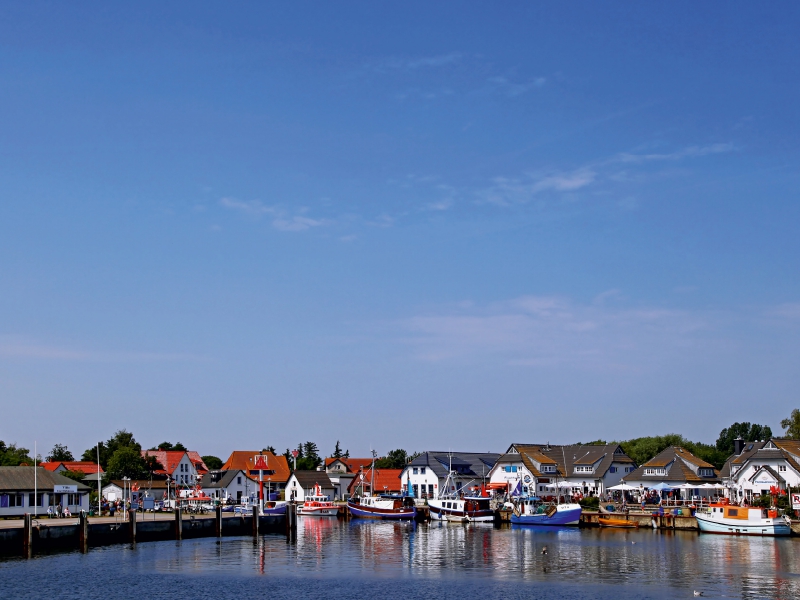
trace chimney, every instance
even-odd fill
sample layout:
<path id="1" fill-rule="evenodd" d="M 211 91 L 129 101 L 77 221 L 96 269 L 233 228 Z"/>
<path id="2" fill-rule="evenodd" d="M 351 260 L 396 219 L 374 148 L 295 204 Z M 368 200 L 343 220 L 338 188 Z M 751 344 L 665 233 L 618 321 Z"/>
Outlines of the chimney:
<path id="1" fill-rule="evenodd" d="M 745 441 L 739 435 L 734 441 L 734 454 L 738 456 L 742 453 L 745 447 Z"/>

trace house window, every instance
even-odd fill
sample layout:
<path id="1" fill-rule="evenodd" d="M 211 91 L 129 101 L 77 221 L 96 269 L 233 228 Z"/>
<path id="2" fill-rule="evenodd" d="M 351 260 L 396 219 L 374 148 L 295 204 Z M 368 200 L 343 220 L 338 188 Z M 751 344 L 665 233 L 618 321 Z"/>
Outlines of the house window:
<path id="1" fill-rule="evenodd" d="M 786 472 L 786 465 L 780 465 L 779 467 L 779 471 L 782 472 Z"/>
<path id="2" fill-rule="evenodd" d="M 645 468 L 644 470 L 644 474 L 647 475 L 666 475 L 666 469 L 664 468 Z"/>
<path id="3" fill-rule="evenodd" d="M 426 469 L 425 467 L 421 467 L 420 470 L 420 474 L 424 475 L 425 473 L 426 475 Z"/>
<path id="4" fill-rule="evenodd" d="M 429 484 L 428 487 L 428 491 L 429 495 L 433 495 L 434 491 L 434 486 L 433 484 Z"/>
<path id="5" fill-rule="evenodd" d="M 43 496 L 44 494 L 40 492 L 36 494 L 32 493 L 29 493 L 28 506 L 43 506 Z"/>
<path id="6" fill-rule="evenodd" d="M 511 468 L 511 472 L 514 473 L 516 473 L 518 470 L 517 466 L 512 466 Z"/>
<path id="7" fill-rule="evenodd" d="M 700 476 L 707 477 L 713 477 L 713 469 L 704 468 L 700 468 Z"/>
<path id="8" fill-rule="evenodd" d="M 575 468 L 575 472 L 582 473 L 589 473 L 593 472 L 593 467 L 589 466 L 576 466 Z"/>
<path id="9" fill-rule="evenodd" d="M 545 465 L 542 470 L 547 473 L 551 473 L 556 471 L 556 467 L 552 465 Z"/>
<path id="10" fill-rule="evenodd" d="M 413 485 L 414 495 L 416 497 L 418 497 L 418 487 L 420 487 L 416 484 Z"/>
<path id="11" fill-rule="evenodd" d="M 617 467 L 610 467 L 609 470 L 610 473 L 616 473 L 617 471 Z"/>
<path id="12" fill-rule="evenodd" d="M 20 507 L 24 506 L 24 495 L 20 493 L 14 493 L 7 495 L 0 495 L 0 508 L 13 507 Z"/>
<path id="13" fill-rule="evenodd" d="M 237 476 L 237 484 L 240 485 L 241 485 L 242 481 L 240 480 L 242 480 L 241 476 Z"/>
<path id="14" fill-rule="evenodd" d="M 412 470 L 413 474 L 416 475 L 418 474 L 419 470 L 417 467 L 414 467 Z"/>

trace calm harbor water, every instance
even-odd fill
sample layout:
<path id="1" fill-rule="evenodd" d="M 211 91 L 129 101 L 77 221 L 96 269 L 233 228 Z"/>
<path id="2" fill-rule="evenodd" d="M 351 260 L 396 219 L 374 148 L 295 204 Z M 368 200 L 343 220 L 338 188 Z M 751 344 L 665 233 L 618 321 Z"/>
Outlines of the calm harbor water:
<path id="1" fill-rule="evenodd" d="M 753 598 L 800 598 L 800 539 L 738 538 L 687 533 L 590 529 L 518 528 L 495 529 L 490 525 L 431 524 L 427 525 L 300 518 L 297 541 L 289 544 L 279 536 L 262 537 L 256 544 L 249 538 L 203 539 L 179 542 L 161 542 L 93 549 L 86 555 L 71 553 L 0 561 L 0 598 L 106 598 L 110 597 L 195 598 L 315 597 L 320 598 L 492 598 L 690 598 L 697 589 L 706 597 Z"/>

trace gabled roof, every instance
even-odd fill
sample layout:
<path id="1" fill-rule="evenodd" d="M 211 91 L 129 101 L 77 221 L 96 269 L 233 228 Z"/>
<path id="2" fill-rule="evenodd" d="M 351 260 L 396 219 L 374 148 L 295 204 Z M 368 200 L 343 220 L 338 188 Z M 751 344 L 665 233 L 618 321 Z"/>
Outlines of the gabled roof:
<path id="1" fill-rule="evenodd" d="M 346 457 L 334 458 L 330 457 L 325 459 L 325 466 L 326 470 L 335 462 L 341 462 L 347 468 L 347 472 L 356 473 L 362 468 L 368 468 L 372 462 L 372 458 L 344 458 Z"/>
<path id="2" fill-rule="evenodd" d="M 460 478 L 468 477 L 481 478 L 488 475 L 500 455 L 495 453 L 480 453 L 437 451 L 427 451 L 414 458 L 406 468 L 423 466 L 431 468 L 438 478 L 443 479 L 448 476 L 448 466 L 452 461 L 453 469 L 456 470 L 456 466 L 460 467 Z"/>
<path id="3" fill-rule="evenodd" d="M 19 491 L 32 491 L 36 488 L 44 492 L 52 492 L 55 485 L 75 485 L 79 491 L 86 491 L 90 489 L 87 485 L 64 476 L 47 470 L 38 466 L 34 477 L 34 467 L 1 466 L 0 471 L 0 491 L 4 492 Z"/>
<path id="4" fill-rule="evenodd" d="M 62 465 L 66 471 L 81 472 L 88 474 L 96 474 L 98 471 L 98 464 L 90 461 L 54 461 L 41 463 L 38 465 L 49 471 L 54 472 Z M 105 472 L 101 467 L 99 470 L 101 474 Z"/>
<path id="5" fill-rule="evenodd" d="M 290 478 L 293 477 L 297 480 L 299 486 L 305 490 L 310 490 L 318 483 L 322 489 L 333 489 L 333 484 L 325 471 L 307 470 L 297 470 L 292 473 Z"/>
<path id="6" fill-rule="evenodd" d="M 770 440 L 770 443 L 774 445 L 780 449 L 791 454 L 796 458 L 800 458 L 800 440 L 787 439 L 783 438 L 774 438 Z"/>
<path id="7" fill-rule="evenodd" d="M 272 473 L 264 472 L 264 481 L 282 482 L 287 482 L 291 474 L 286 457 L 282 455 L 277 456 L 271 452 L 255 450 L 257 451 L 233 451 L 220 470 L 231 470 L 236 469 L 241 470 L 252 477 L 258 475 L 258 471 L 254 469 L 254 457 L 259 454 L 263 455 L 269 469 Z"/>
<path id="8" fill-rule="evenodd" d="M 527 469 L 536 477 L 548 477 L 554 473 L 541 472 L 536 468 L 535 463 L 543 465 L 555 465 L 557 474 L 562 477 L 575 476 L 574 466 L 595 466 L 594 475 L 598 477 L 603 477 L 613 463 L 620 463 L 633 464 L 632 460 L 622 450 L 619 444 L 591 445 L 582 445 L 520 444 L 514 443 L 498 462 L 512 462 L 521 460 Z"/>
<path id="9" fill-rule="evenodd" d="M 401 481 L 400 476 L 404 469 L 375 469 L 373 495 L 379 495 L 385 493 L 394 493 L 402 491 L 403 482 Z M 361 486 L 361 475 L 357 475 L 350 483 L 347 492 L 352 495 L 356 489 Z M 372 472 L 370 468 L 363 471 L 365 491 L 369 491 L 369 488 L 372 477 Z"/>
<path id="10" fill-rule="evenodd" d="M 142 450 L 142 457 L 153 457 L 163 466 L 163 472 L 169 475 L 172 475 L 178 467 L 183 458 L 188 454 L 186 451 L 177 451 L 171 450 L 167 451 L 163 450 Z"/>
<path id="11" fill-rule="evenodd" d="M 651 480 L 655 483 L 661 481 L 690 483 L 719 482 L 719 472 L 710 464 L 695 456 L 684 448 L 676 446 L 670 446 L 638 468 L 623 477 L 623 481 L 644 481 Z M 694 465 L 698 468 L 712 469 L 714 475 L 710 477 L 700 477 L 687 463 Z M 670 467 L 665 475 L 645 474 L 645 469 L 658 468 L 665 468 Z"/>
<path id="12" fill-rule="evenodd" d="M 767 472 L 774 477 L 777 482 L 786 483 L 783 477 L 779 475 L 776 471 L 767 465 L 763 465 L 758 468 L 755 472 L 749 479 L 752 483 L 763 470 Z"/>
<path id="13" fill-rule="evenodd" d="M 196 470 L 200 473 L 209 471 L 208 467 L 207 467 L 202 458 L 197 451 L 188 451 L 187 453 L 190 459 L 194 465 Z"/>
<path id="14" fill-rule="evenodd" d="M 199 483 L 202 488 L 214 489 L 221 488 L 226 488 L 233 483 L 234 479 L 239 476 L 244 476 L 253 483 L 258 484 L 257 479 L 250 477 L 243 471 L 237 469 L 217 472 L 212 471 L 205 473 Z M 218 479 L 215 477 L 217 474 L 222 475 Z"/>

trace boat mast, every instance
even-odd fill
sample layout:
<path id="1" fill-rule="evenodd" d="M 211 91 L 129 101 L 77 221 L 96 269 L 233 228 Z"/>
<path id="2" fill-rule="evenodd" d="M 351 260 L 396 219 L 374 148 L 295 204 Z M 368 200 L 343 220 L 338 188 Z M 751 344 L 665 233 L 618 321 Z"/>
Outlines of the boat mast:
<path id="1" fill-rule="evenodd" d="M 373 448 L 372 453 L 371 478 L 370 485 L 370 495 L 374 497 L 374 486 L 375 464 L 375 460 L 377 453 Z"/>

